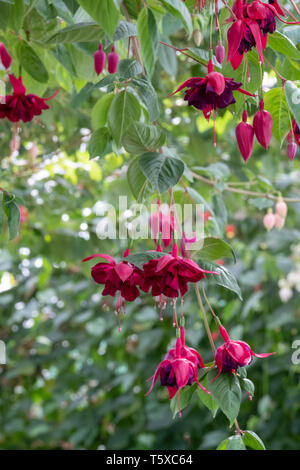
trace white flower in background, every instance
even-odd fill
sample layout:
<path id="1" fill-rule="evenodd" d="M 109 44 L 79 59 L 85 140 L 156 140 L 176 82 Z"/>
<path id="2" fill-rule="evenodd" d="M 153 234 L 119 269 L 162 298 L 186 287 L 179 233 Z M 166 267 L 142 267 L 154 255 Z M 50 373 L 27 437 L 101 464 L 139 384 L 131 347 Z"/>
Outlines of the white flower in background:
<path id="1" fill-rule="evenodd" d="M 282 288 L 279 291 L 279 296 L 282 302 L 285 303 L 293 296 L 293 292 L 291 288 L 287 286 Z"/>

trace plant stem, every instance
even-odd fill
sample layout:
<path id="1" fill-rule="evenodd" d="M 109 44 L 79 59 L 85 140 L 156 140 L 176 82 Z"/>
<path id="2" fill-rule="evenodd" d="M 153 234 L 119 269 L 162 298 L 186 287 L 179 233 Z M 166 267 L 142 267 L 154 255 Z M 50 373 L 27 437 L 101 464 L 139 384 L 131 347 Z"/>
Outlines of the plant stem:
<path id="1" fill-rule="evenodd" d="M 205 328 L 209 339 L 210 345 L 213 353 L 214 355 L 216 350 L 215 346 L 210 329 L 206 314 L 202 300 L 199 289 L 197 284 L 195 284 L 195 290 L 198 302 L 201 310 Z"/>

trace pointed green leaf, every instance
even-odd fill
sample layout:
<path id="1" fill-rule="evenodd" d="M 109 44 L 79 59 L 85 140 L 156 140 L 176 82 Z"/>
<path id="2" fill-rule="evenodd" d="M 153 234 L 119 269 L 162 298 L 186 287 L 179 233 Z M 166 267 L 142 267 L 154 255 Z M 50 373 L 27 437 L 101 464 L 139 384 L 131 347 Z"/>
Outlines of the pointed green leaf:
<path id="1" fill-rule="evenodd" d="M 164 6 L 172 15 L 181 20 L 186 31 L 189 37 L 191 37 L 193 30 L 192 20 L 191 17 L 190 13 L 188 9 L 182 0 L 161 0 L 161 1 Z"/>
<path id="2" fill-rule="evenodd" d="M 142 171 L 151 184 L 153 188 L 157 190 L 160 194 L 172 187 L 178 182 L 184 171 L 184 165 L 182 161 L 176 158 L 171 157 L 158 153 L 153 152 L 149 152 L 139 157 L 139 161 L 140 167 Z"/>
<path id="3" fill-rule="evenodd" d="M 105 151 L 106 148 L 109 141 L 109 132 L 107 128 L 106 127 L 102 127 L 93 132 L 89 141 L 88 146 L 88 151 L 90 154 L 90 158 L 94 158 L 98 156 L 102 156 Z"/>
<path id="4" fill-rule="evenodd" d="M 138 155 L 144 152 L 150 151 L 154 151 L 160 148 L 163 144 L 165 140 L 165 136 L 160 128 L 156 126 L 139 122 L 133 122 L 128 128 L 125 135 L 123 139 L 123 146 L 128 152 L 133 154 Z"/>
<path id="5" fill-rule="evenodd" d="M 260 438 L 255 432 L 251 431 L 245 431 L 243 434 L 243 441 L 246 446 L 254 450 L 266 450 L 265 446 L 263 442 Z"/>
<path id="6" fill-rule="evenodd" d="M 212 261 L 219 259 L 223 257 L 232 257 L 236 262 L 236 257 L 233 248 L 229 244 L 222 240 L 218 238 L 210 237 L 205 237 L 203 247 L 197 252 L 197 256 L 201 259 L 205 260 Z"/>
<path id="7" fill-rule="evenodd" d="M 122 138 L 131 122 L 139 119 L 141 112 L 140 104 L 135 96 L 127 91 L 123 90 L 115 96 L 110 106 L 108 114 L 108 122 L 111 132 L 116 143 L 119 148 L 122 142 Z"/>
<path id="8" fill-rule="evenodd" d="M 211 382 L 211 380 L 215 378 L 216 374 L 216 371 L 210 371 L 208 374 L 208 387 L 223 413 L 228 417 L 231 426 L 237 417 L 239 412 L 241 401 L 241 390 L 238 378 L 234 374 L 226 373 L 221 373 L 215 381 Z"/>
<path id="9" fill-rule="evenodd" d="M 48 81 L 49 77 L 48 73 L 43 63 L 37 54 L 29 44 L 24 41 L 20 41 L 18 45 L 18 55 L 21 59 L 22 66 L 34 80 L 42 83 L 46 83 Z"/>
<path id="10" fill-rule="evenodd" d="M 204 261 L 199 261 L 199 266 L 203 269 L 217 272 L 219 274 L 206 274 L 209 283 L 213 282 L 219 285 L 236 293 L 241 301 L 242 299 L 241 291 L 236 279 L 233 274 L 224 267 L 216 264 Z"/>
<path id="11" fill-rule="evenodd" d="M 110 38 L 112 38 L 116 30 L 119 18 L 120 13 L 115 4 L 114 0 L 103 0 L 99 1 L 91 0 L 78 0 L 78 2 L 87 13 L 100 25 Z"/>

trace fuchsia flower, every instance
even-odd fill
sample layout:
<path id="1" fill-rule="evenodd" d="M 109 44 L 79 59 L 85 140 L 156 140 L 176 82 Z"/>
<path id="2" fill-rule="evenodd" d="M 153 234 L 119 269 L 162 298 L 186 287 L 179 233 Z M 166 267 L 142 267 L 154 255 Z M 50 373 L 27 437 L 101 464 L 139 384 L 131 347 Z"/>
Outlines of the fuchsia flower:
<path id="1" fill-rule="evenodd" d="M 160 211 L 160 202 L 158 199 L 157 204 L 157 211 L 149 217 L 149 221 L 151 232 L 152 237 L 156 244 L 158 244 L 159 234 L 162 233 L 162 242 L 164 247 L 167 248 L 171 244 L 173 236 L 173 232 L 175 227 L 175 220 L 174 215 L 170 212 L 169 214 L 165 214 Z"/>
<path id="2" fill-rule="evenodd" d="M 218 62 L 218 63 L 222 64 L 224 60 L 225 56 L 225 49 L 221 41 L 219 41 L 218 45 L 216 47 L 215 52 L 216 58 Z"/>
<path id="3" fill-rule="evenodd" d="M 3 65 L 7 70 L 10 66 L 12 61 L 12 58 L 5 47 L 5 46 L 1 41 L 0 44 L 0 58 Z"/>
<path id="4" fill-rule="evenodd" d="M 85 262 L 96 257 L 102 258 L 108 261 L 99 263 L 92 267 L 91 274 L 94 281 L 98 284 L 103 284 L 105 287 L 101 295 L 109 295 L 114 297 L 119 290 L 119 295 L 116 306 L 116 310 L 119 314 L 119 330 L 120 328 L 120 316 L 123 305 L 123 299 L 126 301 L 133 301 L 141 294 L 137 286 L 139 286 L 146 293 L 149 289 L 145 282 L 143 271 L 135 266 L 126 261 L 122 261 L 118 263 L 110 256 L 106 254 L 94 254 L 82 260 L 82 262 Z M 122 257 L 126 257 L 130 254 L 130 250 L 126 250 Z"/>
<path id="5" fill-rule="evenodd" d="M 276 28 L 275 16 L 284 23 L 289 24 L 299 24 L 299 22 L 293 23 L 286 23 L 280 16 L 285 16 L 277 1 L 278 0 L 271 0 L 268 4 L 264 3 L 259 0 L 255 0 L 249 4 L 246 0 L 236 0 L 232 8 L 236 18 L 231 15 L 226 22 L 230 23 L 233 22 L 227 33 L 228 45 L 228 62 L 230 61 L 234 70 L 236 70 L 242 62 L 244 54 L 253 48 L 257 46 L 260 62 L 263 63 L 263 51 L 266 47 L 267 43 L 267 37 L 268 33 L 272 34 Z"/>
<path id="6" fill-rule="evenodd" d="M 253 148 L 254 130 L 251 124 L 247 123 L 247 119 L 248 115 L 246 110 L 243 111 L 242 121 L 236 128 L 236 137 L 240 152 L 245 162 L 247 162 L 250 157 L 252 153 Z"/>
<path id="7" fill-rule="evenodd" d="M 219 108 L 223 109 L 236 102 L 232 92 L 236 90 L 241 93 L 251 96 L 255 96 L 239 87 L 243 84 L 228 78 L 224 77 L 221 73 L 213 71 L 213 64 L 211 60 L 208 63 L 208 74 L 204 77 L 194 77 L 189 79 L 180 85 L 180 86 L 172 95 L 185 88 L 188 88 L 185 94 L 184 100 L 187 101 L 189 106 L 193 106 L 198 109 L 201 109 L 206 119 L 209 119 L 212 111 Z"/>
<path id="8" fill-rule="evenodd" d="M 255 135 L 259 143 L 260 143 L 266 150 L 268 146 L 272 136 L 272 130 L 273 122 L 272 117 L 270 113 L 264 109 L 264 101 L 260 99 L 259 107 L 259 111 L 254 115 L 253 124 Z"/>
<path id="9" fill-rule="evenodd" d="M 197 282 L 206 277 L 204 273 L 209 273 L 218 274 L 214 272 L 201 269 L 193 260 L 184 258 L 178 256 L 178 249 L 177 244 L 174 244 L 171 253 L 163 256 L 158 259 L 153 259 L 143 265 L 146 284 L 151 286 L 151 296 L 158 296 L 163 294 L 167 297 L 176 298 L 180 295 L 182 296 L 188 291 L 188 282 Z"/>
<path id="10" fill-rule="evenodd" d="M 113 45 L 112 44 L 111 51 L 108 55 L 107 60 L 108 58 L 108 72 L 111 74 L 117 72 L 117 69 L 120 58 L 118 54 L 115 51 L 115 46 Z"/>
<path id="11" fill-rule="evenodd" d="M 106 56 L 105 52 L 103 50 L 103 45 L 100 43 L 99 42 L 98 49 L 94 54 L 94 65 L 97 75 L 100 75 L 102 72 L 105 66 Z"/>
<path id="12" fill-rule="evenodd" d="M 148 381 L 152 379 L 152 383 L 147 395 L 151 392 L 159 376 L 162 387 L 167 385 L 170 399 L 172 399 L 178 390 L 179 410 L 179 414 L 181 417 L 180 400 L 180 389 L 183 389 L 187 385 L 192 385 L 195 381 L 201 389 L 207 393 L 210 394 L 208 390 L 202 386 L 198 379 L 198 369 L 205 367 L 202 359 L 200 355 L 196 350 L 185 345 L 185 332 L 184 327 L 180 327 L 180 338 L 177 339 L 175 348 L 168 351 L 163 360 L 157 368 L 153 376 Z"/>
<path id="13" fill-rule="evenodd" d="M 217 376 L 213 380 L 213 381 L 217 379 L 221 372 L 231 372 L 236 371 L 239 367 L 243 367 L 250 364 L 252 361 L 252 356 L 260 358 L 265 358 L 276 353 L 267 353 L 257 354 L 252 351 L 250 347 L 246 342 L 240 341 L 235 341 L 231 340 L 225 328 L 220 324 L 219 329 L 220 333 L 225 342 L 223 345 L 216 349 L 215 360 L 218 371 Z"/>
<path id="14" fill-rule="evenodd" d="M 0 118 L 4 118 L 6 117 L 12 122 L 17 122 L 21 120 L 25 122 L 31 121 L 36 116 L 41 114 L 43 110 L 49 109 L 49 106 L 45 103 L 56 96 L 59 90 L 55 94 L 48 98 L 42 98 L 34 94 L 26 94 L 26 89 L 23 84 L 21 76 L 18 80 L 13 74 L 9 74 L 9 79 L 13 89 L 13 94 L 5 96 L 5 103 L 0 104 Z"/>

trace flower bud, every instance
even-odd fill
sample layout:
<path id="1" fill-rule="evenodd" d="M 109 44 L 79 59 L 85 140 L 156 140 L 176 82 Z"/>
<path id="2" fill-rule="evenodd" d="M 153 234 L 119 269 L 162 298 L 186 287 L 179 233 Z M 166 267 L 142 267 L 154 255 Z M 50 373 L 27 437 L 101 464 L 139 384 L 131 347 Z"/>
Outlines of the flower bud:
<path id="1" fill-rule="evenodd" d="M 104 53 L 102 44 L 99 44 L 98 49 L 95 53 L 94 56 L 94 64 L 97 75 L 100 75 L 102 72 L 105 66 L 106 56 L 105 51 Z"/>
<path id="2" fill-rule="evenodd" d="M 259 106 L 259 111 L 255 115 L 253 121 L 253 126 L 256 137 L 259 142 L 266 150 L 268 146 L 272 135 L 272 125 L 273 123 L 271 114 L 268 111 L 264 110 L 264 102 L 265 101 L 261 100 Z"/>
<path id="3" fill-rule="evenodd" d="M 247 121 L 247 112 L 245 109 L 243 112 L 243 120 L 236 128 L 236 137 L 240 152 L 245 162 L 247 162 L 251 155 L 253 148 L 254 129 Z"/>
<path id="4" fill-rule="evenodd" d="M 267 214 L 264 216 L 263 221 L 264 226 L 269 232 L 275 225 L 275 216 L 272 211 L 272 209 L 269 209 Z"/>
<path id="5" fill-rule="evenodd" d="M 276 215 L 277 213 L 280 217 L 285 218 L 287 214 L 288 209 L 287 204 L 282 200 L 284 199 L 279 199 L 277 203 L 276 204 Z"/>
<path id="6" fill-rule="evenodd" d="M 199 47 L 201 43 L 202 39 L 202 34 L 200 30 L 196 30 L 195 32 L 194 30 L 194 41 L 197 47 Z"/>
<path id="7" fill-rule="evenodd" d="M 0 46 L 0 57 L 3 65 L 7 70 L 10 66 L 12 61 L 12 57 L 9 54 L 3 43 L 1 41 Z"/>
<path id="8" fill-rule="evenodd" d="M 225 54 L 225 49 L 220 40 L 218 44 L 216 47 L 215 52 L 216 58 L 218 62 L 218 63 L 222 64 L 223 60 L 224 62 Z"/>
<path id="9" fill-rule="evenodd" d="M 297 150 L 297 145 L 293 140 L 289 142 L 288 141 L 287 148 L 287 153 L 290 160 L 293 160 L 296 154 Z"/>
<path id="10" fill-rule="evenodd" d="M 280 216 L 281 215 L 275 214 L 275 227 L 279 230 L 280 230 L 284 227 L 285 223 L 285 218 Z"/>
<path id="11" fill-rule="evenodd" d="M 108 72 L 112 74 L 116 72 L 117 70 L 118 64 L 120 59 L 119 56 L 115 51 L 115 46 L 113 45 L 112 44 L 111 51 L 108 55 Z"/>

